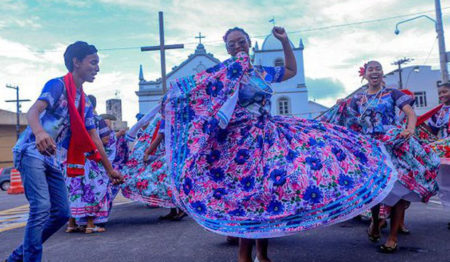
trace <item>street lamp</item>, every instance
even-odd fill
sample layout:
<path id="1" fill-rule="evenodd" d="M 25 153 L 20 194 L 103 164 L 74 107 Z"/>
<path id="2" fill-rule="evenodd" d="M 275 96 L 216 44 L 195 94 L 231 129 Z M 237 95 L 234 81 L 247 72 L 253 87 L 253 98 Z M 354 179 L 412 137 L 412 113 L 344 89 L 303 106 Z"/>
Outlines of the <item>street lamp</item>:
<path id="1" fill-rule="evenodd" d="M 441 9 L 440 0 L 435 0 L 435 6 L 436 20 L 426 15 L 422 15 L 402 21 L 396 24 L 396 28 L 394 32 L 397 36 L 400 32 L 398 26 L 403 23 L 405 23 L 416 19 L 423 18 L 429 19 L 431 21 L 435 24 L 435 29 L 437 34 L 439 49 L 440 68 L 441 72 L 442 81 L 441 83 L 445 84 L 449 84 L 449 78 L 447 66 L 447 61 L 448 61 L 446 52 L 444 35 L 442 19 L 442 14 Z"/>
<path id="2" fill-rule="evenodd" d="M 399 26 L 401 24 L 414 20 L 421 18 L 426 18 L 432 21 L 435 25 L 436 27 L 436 20 L 426 15 L 421 15 L 419 16 L 405 20 L 401 21 L 396 24 L 396 28 L 394 32 L 397 36 L 400 33 Z"/>

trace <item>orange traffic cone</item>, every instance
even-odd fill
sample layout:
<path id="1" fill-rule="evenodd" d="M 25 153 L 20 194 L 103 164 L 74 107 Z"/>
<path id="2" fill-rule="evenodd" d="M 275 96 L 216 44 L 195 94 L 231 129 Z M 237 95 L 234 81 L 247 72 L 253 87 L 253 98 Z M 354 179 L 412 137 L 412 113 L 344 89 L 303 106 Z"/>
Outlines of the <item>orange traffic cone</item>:
<path id="1" fill-rule="evenodd" d="M 10 186 L 7 192 L 9 194 L 20 194 L 24 193 L 24 187 L 23 187 L 21 178 L 20 173 L 18 170 L 14 169 L 12 169 L 10 175 Z"/>

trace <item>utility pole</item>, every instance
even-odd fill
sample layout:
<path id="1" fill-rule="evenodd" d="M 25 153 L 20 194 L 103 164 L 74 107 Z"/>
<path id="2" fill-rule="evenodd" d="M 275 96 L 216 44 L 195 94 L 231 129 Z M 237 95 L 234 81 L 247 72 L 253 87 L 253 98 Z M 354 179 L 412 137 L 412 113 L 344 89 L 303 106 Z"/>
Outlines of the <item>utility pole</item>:
<path id="1" fill-rule="evenodd" d="M 412 61 L 414 59 L 407 58 L 403 58 L 393 62 L 392 65 L 396 65 L 398 66 L 399 80 L 399 89 L 403 89 L 402 76 L 402 64 L 405 64 Z"/>
<path id="2" fill-rule="evenodd" d="M 440 0 L 435 0 L 436 24 L 435 22 L 436 31 L 438 39 L 439 53 L 440 63 L 440 67 L 442 78 L 442 83 L 448 83 L 449 81 L 447 65 L 447 59 L 445 43 L 443 26 Z"/>
<path id="3" fill-rule="evenodd" d="M 32 100 L 26 99 L 19 99 L 19 86 L 6 85 L 7 88 L 14 89 L 16 90 L 16 100 L 7 100 L 4 102 L 15 102 L 16 104 L 16 131 L 17 139 L 19 138 L 20 132 L 20 109 L 21 105 L 19 104 L 22 102 L 27 102 Z"/>

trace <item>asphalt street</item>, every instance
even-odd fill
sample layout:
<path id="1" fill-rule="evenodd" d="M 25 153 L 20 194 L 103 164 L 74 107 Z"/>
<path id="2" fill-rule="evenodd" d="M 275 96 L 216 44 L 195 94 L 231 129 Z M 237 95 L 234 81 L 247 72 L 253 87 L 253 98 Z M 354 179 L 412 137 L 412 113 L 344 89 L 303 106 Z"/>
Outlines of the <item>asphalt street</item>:
<path id="1" fill-rule="evenodd" d="M 164 209 L 151 209 L 139 203 L 130 203 L 119 198 L 118 204 L 114 208 L 105 233 L 87 235 L 82 233 L 65 233 L 63 228 L 44 244 L 44 261 L 86 262 L 113 261 L 159 261 L 163 262 L 214 261 L 236 261 L 237 247 L 226 243 L 225 237 L 206 231 L 189 218 L 179 222 L 169 222 L 158 220 L 159 216 L 168 212 Z M 376 253 L 376 245 L 368 241 L 366 232 L 367 222 L 354 219 L 340 224 L 296 234 L 292 236 L 270 240 L 269 254 L 273 261 L 341 262 L 363 262 L 367 261 L 400 262 L 416 261 L 437 262 L 450 262 L 450 232 L 447 228 L 447 224 L 450 220 L 450 210 L 444 210 L 436 199 L 427 205 L 414 203 L 407 212 L 407 224 L 412 233 L 407 236 L 400 236 L 400 251 L 392 255 Z M 22 239 L 24 230 L 23 226 L 9 229 L 7 224 L 1 220 L 1 215 L 15 206 L 21 206 L 26 203 L 23 195 L 9 196 L 2 193 L 0 197 L 0 224 L 4 229 L 0 233 L 0 258 L 6 258 L 9 253 Z"/>

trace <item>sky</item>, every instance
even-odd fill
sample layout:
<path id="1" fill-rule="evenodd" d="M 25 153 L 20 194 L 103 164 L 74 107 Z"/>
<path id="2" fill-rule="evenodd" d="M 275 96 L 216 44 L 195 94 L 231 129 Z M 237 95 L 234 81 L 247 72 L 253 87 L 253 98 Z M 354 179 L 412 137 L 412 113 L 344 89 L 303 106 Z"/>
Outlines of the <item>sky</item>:
<path id="1" fill-rule="evenodd" d="M 0 7 L 0 108 L 15 111 L 15 105 L 3 101 L 16 98 L 14 90 L 5 88 L 6 84 L 19 85 L 21 92 L 21 98 L 35 100 L 47 80 L 66 74 L 63 58 L 65 47 L 79 39 L 95 45 L 99 49 L 100 71 L 95 81 L 84 86 L 86 93 L 97 96 L 99 114 L 105 112 L 105 100 L 118 97 L 122 99 L 124 120 L 135 123 L 135 116 L 138 111 L 138 98 L 135 93 L 138 89 L 139 64 L 143 66 L 145 80 L 154 80 L 160 76 L 160 61 L 159 52 L 141 52 L 139 47 L 159 44 L 158 11 L 164 11 L 166 44 L 184 43 L 185 49 L 168 50 L 166 54 L 168 72 L 194 52 L 199 40 L 194 38 L 200 31 L 206 38 L 202 40 L 207 51 L 220 60 L 228 59 L 222 38 L 227 29 L 236 26 L 244 28 L 249 34 L 253 43 L 257 41 L 260 47 L 264 39 L 271 32 L 272 24 L 268 21 L 275 16 L 276 25 L 285 27 L 292 42 L 297 46 L 301 38 L 304 43 L 304 70 L 310 99 L 328 106 L 333 105 L 337 99 L 350 93 L 361 85 L 361 80 L 358 76 L 358 70 L 367 60 L 377 60 L 382 63 L 385 73 L 396 69 L 391 63 L 400 58 L 407 57 L 415 59 L 410 65 L 430 65 L 438 69 L 438 47 L 434 25 L 430 20 L 422 18 L 400 25 L 400 35 L 394 35 L 396 22 L 426 14 L 434 19 L 434 0 L 382 0 L 372 1 L 350 0 L 288 0 L 269 1 L 261 0 L 219 1 L 195 0 L 49 0 L 42 1 L 29 0 L 0 0 Z M 450 37 L 450 1 L 441 1 L 445 35 Z M 26 112 L 32 103 L 23 103 L 22 111 Z"/>

